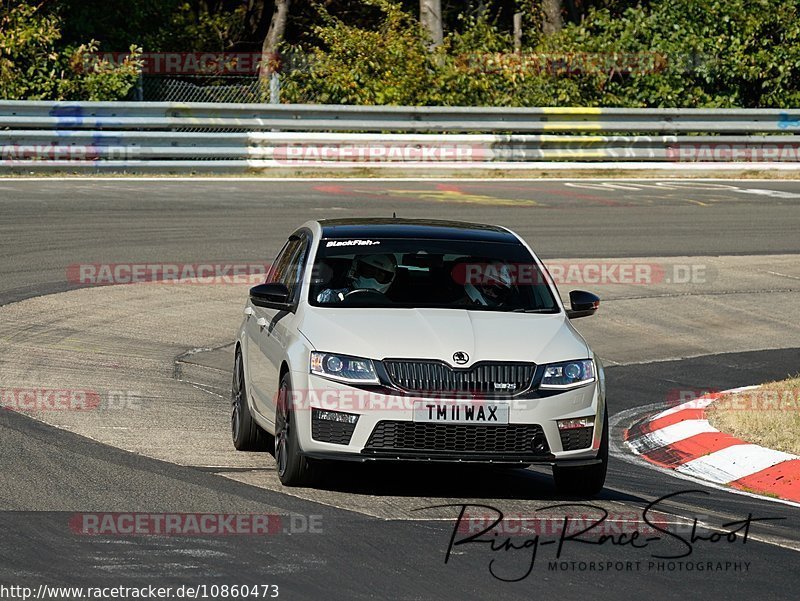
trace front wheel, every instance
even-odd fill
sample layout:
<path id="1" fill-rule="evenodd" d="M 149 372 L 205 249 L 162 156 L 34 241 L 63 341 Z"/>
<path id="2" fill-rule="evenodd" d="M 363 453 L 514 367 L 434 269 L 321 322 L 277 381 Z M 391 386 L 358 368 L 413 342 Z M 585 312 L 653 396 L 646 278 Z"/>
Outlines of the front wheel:
<path id="1" fill-rule="evenodd" d="M 246 390 L 243 361 L 241 350 L 237 348 L 235 356 L 231 398 L 231 423 L 232 441 L 237 451 L 262 451 L 268 448 L 268 434 L 255 422 L 249 409 Z"/>
<path id="2" fill-rule="evenodd" d="M 299 443 L 296 425 L 297 417 L 291 402 L 291 388 L 289 375 L 285 374 L 281 380 L 276 409 L 275 434 L 275 457 L 279 479 L 284 486 L 296 486 L 309 485 L 312 480 L 312 466 L 302 454 Z"/>
<path id="3" fill-rule="evenodd" d="M 601 444 L 598 454 L 598 458 L 601 462 L 590 466 L 572 467 L 567 467 L 555 465 L 552 469 L 556 488 L 559 493 L 572 496 L 585 497 L 592 497 L 600 493 L 604 486 L 607 472 L 609 452 L 609 435 L 608 418 L 607 413 L 604 418 Z"/>

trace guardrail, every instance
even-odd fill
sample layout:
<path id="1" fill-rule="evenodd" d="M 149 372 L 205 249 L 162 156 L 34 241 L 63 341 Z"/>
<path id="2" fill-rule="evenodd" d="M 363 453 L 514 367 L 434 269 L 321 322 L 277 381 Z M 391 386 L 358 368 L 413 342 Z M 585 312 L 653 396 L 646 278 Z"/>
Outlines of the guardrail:
<path id="1" fill-rule="evenodd" d="M 0 169 L 7 171 L 108 169 L 115 170 L 254 170 L 277 167 L 430 166 L 516 168 L 535 167 L 543 162 L 571 163 L 624 162 L 662 163 L 753 162 L 785 166 L 800 165 L 800 111 L 772 109 L 656 109 L 441 107 L 145 103 L 67 103 L 0 101 Z"/>

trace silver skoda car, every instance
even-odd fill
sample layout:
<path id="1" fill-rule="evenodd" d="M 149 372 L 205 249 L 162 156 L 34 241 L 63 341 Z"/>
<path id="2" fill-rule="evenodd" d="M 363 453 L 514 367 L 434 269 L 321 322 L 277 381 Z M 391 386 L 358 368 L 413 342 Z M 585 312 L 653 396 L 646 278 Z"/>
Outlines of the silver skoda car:
<path id="1" fill-rule="evenodd" d="M 271 268 L 265 283 L 251 288 L 236 338 L 231 421 L 234 446 L 241 451 L 273 448 L 281 482 L 288 486 L 312 484 L 314 476 L 331 460 L 374 461 L 473 462 L 504 465 L 552 464 L 556 487 L 563 493 L 592 496 L 603 488 L 608 460 L 608 429 L 603 368 L 570 320 L 594 314 L 600 299 L 586 291 L 570 291 L 570 307 L 565 307 L 542 262 L 521 238 L 504 227 L 456 222 L 390 219 L 344 219 L 307 222 L 289 236 Z"/>

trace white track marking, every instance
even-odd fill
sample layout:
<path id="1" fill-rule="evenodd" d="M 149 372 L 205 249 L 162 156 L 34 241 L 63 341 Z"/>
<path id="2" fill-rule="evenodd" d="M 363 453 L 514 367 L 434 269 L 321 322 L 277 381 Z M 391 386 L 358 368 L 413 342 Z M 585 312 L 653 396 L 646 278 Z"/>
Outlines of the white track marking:
<path id="1" fill-rule="evenodd" d="M 798 458 L 793 455 L 751 444 L 743 444 L 741 445 L 734 445 L 695 459 L 675 468 L 678 472 L 692 475 L 721 484 L 726 484 L 751 475 L 783 462 Z"/>
<path id="2" fill-rule="evenodd" d="M 712 427 L 707 420 L 685 420 L 648 433 L 635 439 L 629 440 L 628 443 L 631 449 L 638 454 L 646 453 L 655 449 L 670 445 L 698 434 L 709 432 L 718 432 L 718 430 Z"/>
<path id="3" fill-rule="evenodd" d="M 691 474 L 677 472 L 676 470 L 665 468 L 649 462 L 632 453 L 626 449 L 627 443 L 623 441 L 617 441 L 611 438 L 610 452 L 612 456 L 627 463 L 652 470 L 671 477 L 690 482 L 727 493 L 737 495 L 744 496 L 762 501 L 787 505 L 793 507 L 800 508 L 800 503 L 772 497 L 767 497 L 746 491 L 732 488 L 701 479 Z M 664 406 L 664 403 L 654 403 L 618 412 L 609 418 L 611 430 L 623 427 L 623 424 L 630 424 L 638 421 L 638 417 L 643 416 Z M 798 551 L 800 551 L 800 543 L 794 543 L 795 546 L 777 543 L 768 539 L 760 541 Z"/>

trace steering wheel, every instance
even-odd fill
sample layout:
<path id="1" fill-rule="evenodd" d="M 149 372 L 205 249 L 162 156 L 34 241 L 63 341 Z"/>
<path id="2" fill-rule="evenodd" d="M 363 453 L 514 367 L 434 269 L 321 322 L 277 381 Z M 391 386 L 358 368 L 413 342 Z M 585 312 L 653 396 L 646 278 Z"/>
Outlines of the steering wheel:
<path id="1" fill-rule="evenodd" d="M 373 289 L 355 289 L 345 294 L 342 303 L 345 304 L 354 306 L 367 305 L 382 305 L 391 304 L 391 301 L 383 294 Z"/>
<path id="2" fill-rule="evenodd" d="M 370 300 L 385 299 L 385 296 L 381 293 L 372 289 L 355 289 L 345 294 L 344 299 L 360 300 L 366 301 Z"/>

